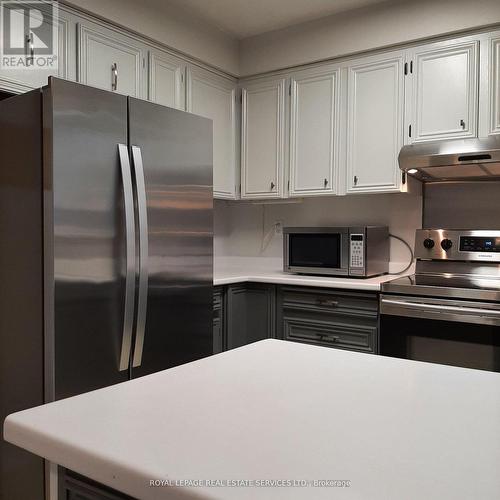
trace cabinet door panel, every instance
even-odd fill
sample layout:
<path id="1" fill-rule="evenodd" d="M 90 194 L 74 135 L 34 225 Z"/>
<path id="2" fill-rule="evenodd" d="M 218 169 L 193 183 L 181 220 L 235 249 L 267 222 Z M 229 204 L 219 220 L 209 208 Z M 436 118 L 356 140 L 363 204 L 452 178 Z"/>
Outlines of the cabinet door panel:
<path id="1" fill-rule="evenodd" d="M 227 309 L 226 315 L 227 319 L 227 349 L 231 349 L 268 338 L 274 338 L 276 335 L 275 314 L 276 307 L 275 296 L 275 288 L 271 285 L 264 285 L 249 284 L 245 285 L 237 285 L 229 286 L 227 290 L 227 297 L 226 301 Z"/>
<path id="2" fill-rule="evenodd" d="M 191 67 L 188 71 L 187 106 L 187 111 L 212 119 L 213 123 L 213 158 L 214 170 L 213 175 L 214 197 L 218 198 L 233 199 L 237 197 L 236 185 L 238 165 L 236 155 L 236 113 L 235 104 L 237 84 L 231 80 L 199 68 Z"/>
<path id="3" fill-rule="evenodd" d="M 285 137 L 285 79 L 271 79 L 243 86 L 242 95 L 242 198 L 280 198 L 283 194 L 283 184 Z"/>
<path id="4" fill-rule="evenodd" d="M 339 106 L 339 69 L 315 74 L 292 76 L 290 151 L 290 196 L 299 196 L 323 194 L 332 194 L 336 193 L 337 167 L 337 155 L 339 143 L 339 128 L 338 124 Z"/>
<path id="5" fill-rule="evenodd" d="M 79 24 L 79 81 L 82 83 L 136 97 L 144 97 L 143 83 L 144 79 L 145 52 L 141 46 L 132 39 L 101 27 Z"/>
<path id="6" fill-rule="evenodd" d="M 185 98 L 184 85 L 185 63 L 181 60 L 167 53 L 156 50 L 151 50 L 149 56 L 149 68 L 150 72 L 149 83 L 149 100 L 167 106 L 182 110 L 185 110 Z"/>
<path id="7" fill-rule="evenodd" d="M 347 192 L 377 192 L 400 191 L 400 181 L 398 157 L 403 141 L 403 54 L 398 54 L 393 57 L 378 60 L 371 58 L 366 62 L 360 61 L 348 68 L 348 122 L 347 153 Z"/>
<path id="8" fill-rule="evenodd" d="M 478 42 L 454 44 L 445 47 L 433 45 L 415 49 L 413 53 L 413 106 L 412 133 L 409 142 L 418 142 L 451 138 L 469 137 L 477 135 L 477 102 Z"/>
<path id="9" fill-rule="evenodd" d="M 489 130 L 490 134 L 500 134 L 500 36 L 493 38 L 490 42 L 490 83 L 491 87 L 490 92 L 490 104 L 489 108 L 490 112 L 490 128 Z"/>
<path id="10" fill-rule="evenodd" d="M 57 60 L 57 66 L 49 68 L 38 67 L 26 69 L 18 68 L 8 68 L 4 67 L 0 68 L 0 79 L 2 89 L 18 92 L 25 91 L 47 85 L 49 76 L 56 76 L 62 78 L 68 78 L 68 59 L 72 45 L 70 42 L 70 23 L 63 9 L 58 9 L 58 17 L 55 36 L 53 38 L 54 43 L 57 43 L 57 50 L 55 53 Z M 44 39 L 51 36 L 52 31 L 55 20 L 49 12 L 42 8 L 43 12 L 43 21 L 40 27 L 37 28 L 37 34 Z M 13 5 L 7 4 L 2 8 L 6 9 L 4 13 L 5 15 Z M 28 31 L 24 34 L 26 46 L 26 56 L 28 51 L 27 42 Z M 35 42 L 34 52 L 36 58 L 37 53 L 37 44 Z M 44 32 L 45 36 L 40 34 Z M 29 25 L 26 21 L 25 25 Z"/>

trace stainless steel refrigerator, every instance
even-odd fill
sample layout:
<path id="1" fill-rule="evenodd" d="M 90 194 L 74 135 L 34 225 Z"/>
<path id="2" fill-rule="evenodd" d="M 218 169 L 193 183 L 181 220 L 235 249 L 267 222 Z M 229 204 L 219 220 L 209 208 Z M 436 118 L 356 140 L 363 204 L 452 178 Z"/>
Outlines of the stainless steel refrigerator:
<path id="1" fill-rule="evenodd" d="M 2 422 L 8 413 L 124 381 L 212 354 L 213 201 L 212 196 L 212 121 L 197 116 L 141 100 L 53 78 L 46 87 L 0 102 L 0 396 Z M 2 441 L 0 469 L 1 498 L 7 500 L 36 500 L 44 498 L 45 467 L 41 460 Z"/>

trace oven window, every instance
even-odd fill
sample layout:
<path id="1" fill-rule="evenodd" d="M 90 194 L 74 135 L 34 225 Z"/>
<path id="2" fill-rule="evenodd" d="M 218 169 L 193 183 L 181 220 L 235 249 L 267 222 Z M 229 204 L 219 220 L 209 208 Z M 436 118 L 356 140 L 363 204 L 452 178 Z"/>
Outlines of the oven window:
<path id="1" fill-rule="evenodd" d="M 405 317 L 382 315 L 380 329 L 380 354 L 389 356 L 456 366 L 500 372 L 500 326 L 495 326 Z"/>
<path id="2" fill-rule="evenodd" d="M 342 235 L 338 233 L 322 233 L 318 234 L 312 233 L 306 234 L 289 234 L 289 262 L 290 266 L 299 267 L 310 267 L 340 269 L 341 265 L 341 241 Z"/>

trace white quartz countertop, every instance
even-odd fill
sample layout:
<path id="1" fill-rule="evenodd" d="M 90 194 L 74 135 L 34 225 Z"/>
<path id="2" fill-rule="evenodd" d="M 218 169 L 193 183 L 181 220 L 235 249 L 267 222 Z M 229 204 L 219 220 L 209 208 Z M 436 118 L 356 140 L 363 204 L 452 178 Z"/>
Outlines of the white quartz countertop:
<path id="1" fill-rule="evenodd" d="M 344 351 L 276 340 L 267 340 L 128 382 L 11 415 L 5 420 L 4 435 L 6 440 L 118 490 L 143 500 L 180 499 L 238 499 L 458 500 L 499 500 L 500 492 L 500 374 Z M 256 487 L 257 481 L 285 481 L 350 480 L 349 488 L 304 486 Z M 150 480 L 168 480 L 177 486 L 150 487 Z M 201 481 L 201 487 L 188 481 Z M 190 486 L 180 486 L 185 479 Z"/>
<path id="2" fill-rule="evenodd" d="M 256 282 L 273 284 L 290 285 L 359 290 L 379 291 L 381 283 L 397 278 L 392 275 L 386 275 L 370 278 L 348 278 L 330 277 L 289 274 L 277 270 L 261 271 L 255 271 L 248 273 L 231 270 L 219 272 L 214 275 L 214 286 L 232 284 L 244 282 Z"/>
<path id="3" fill-rule="evenodd" d="M 214 270 L 214 286 L 248 282 L 256 282 L 273 284 L 290 285 L 359 290 L 379 291 L 381 283 L 395 279 L 400 276 L 390 275 L 384 275 L 371 278 L 353 278 L 331 277 L 290 274 L 283 272 L 281 259 L 232 258 L 225 262 L 216 262 Z M 398 270 L 405 266 L 395 265 Z M 407 274 L 412 274 L 409 270 Z"/>

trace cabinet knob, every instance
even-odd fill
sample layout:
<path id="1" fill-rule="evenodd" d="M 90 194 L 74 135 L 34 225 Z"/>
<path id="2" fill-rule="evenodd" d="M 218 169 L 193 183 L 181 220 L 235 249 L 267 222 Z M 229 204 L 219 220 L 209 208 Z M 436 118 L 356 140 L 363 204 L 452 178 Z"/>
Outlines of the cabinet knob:
<path id="1" fill-rule="evenodd" d="M 328 179 L 325 178 L 324 181 L 324 188 L 325 188 L 327 187 L 329 182 Z"/>
<path id="2" fill-rule="evenodd" d="M 460 121 L 460 125 L 463 130 L 465 130 L 466 126 L 465 122 L 462 118 Z"/>
<path id="3" fill-rule="evenodd" d="M 354 185 L 357 185 L 358 181 L 358 177 L 356 176 L 355 175 L 353 181 L 354 179 Z"/>
<path id="4" fill-rule="evenodd" d="M 270 190 L 273 191 L 275 187 L 274 181 L 273 183 L 271 180 L 270 186 Z"/>

